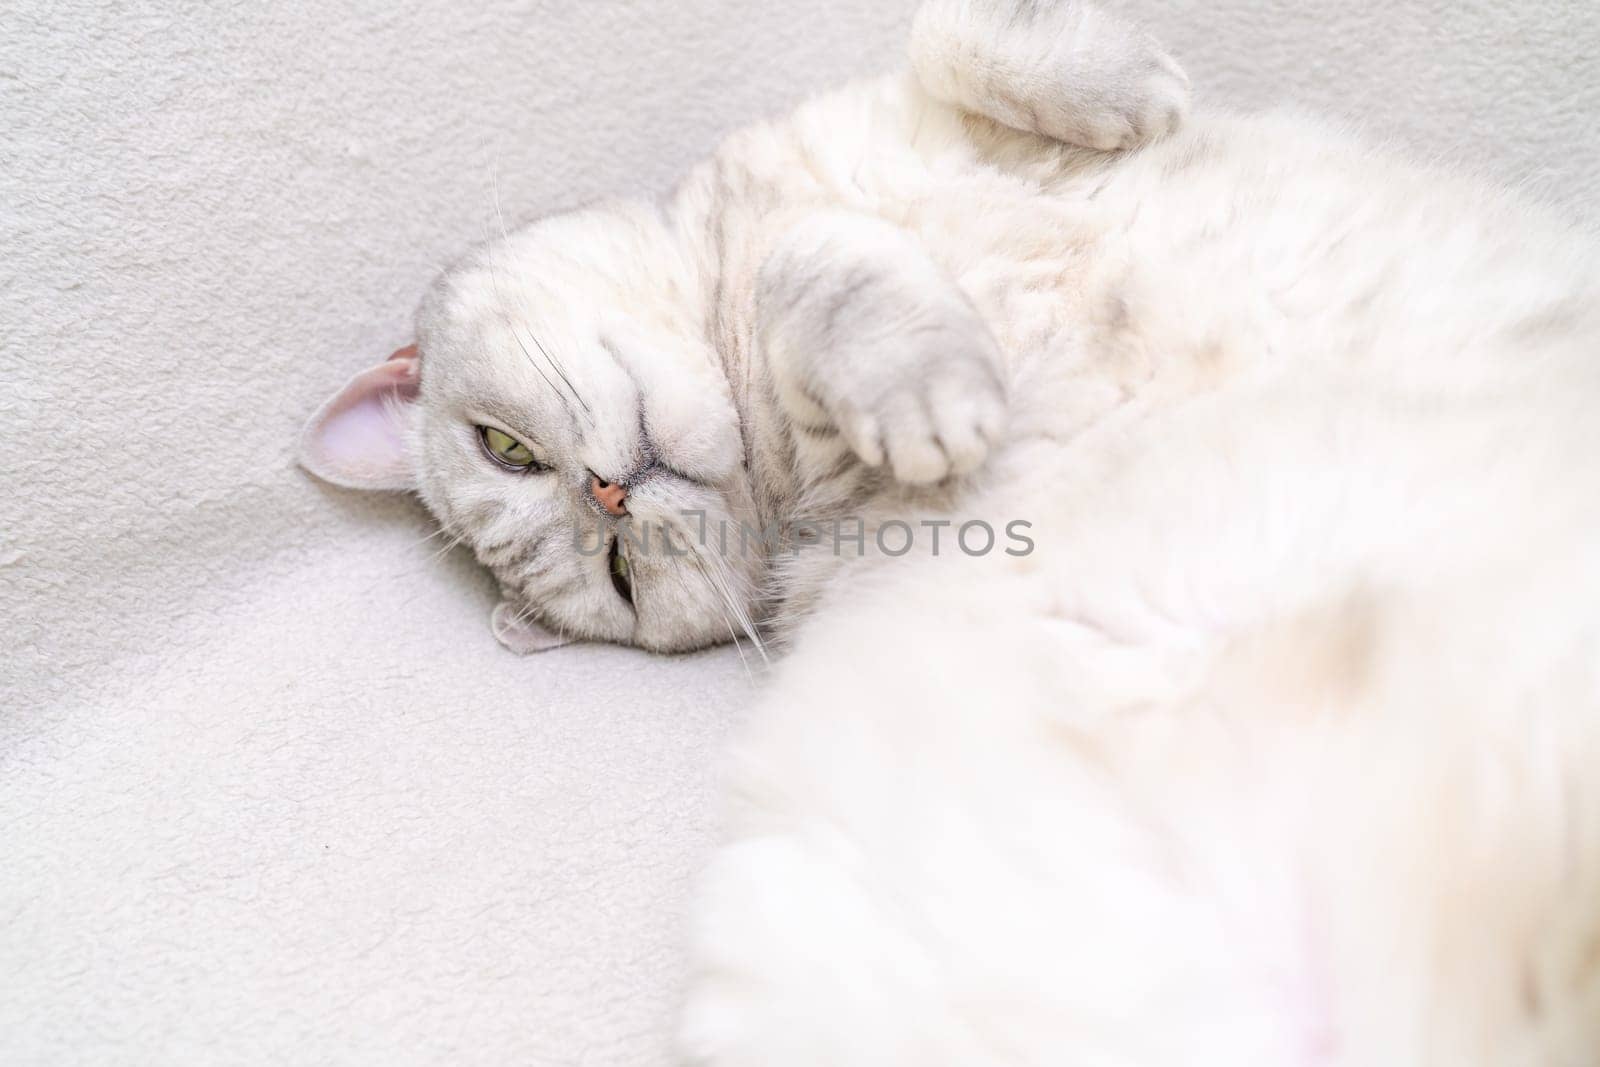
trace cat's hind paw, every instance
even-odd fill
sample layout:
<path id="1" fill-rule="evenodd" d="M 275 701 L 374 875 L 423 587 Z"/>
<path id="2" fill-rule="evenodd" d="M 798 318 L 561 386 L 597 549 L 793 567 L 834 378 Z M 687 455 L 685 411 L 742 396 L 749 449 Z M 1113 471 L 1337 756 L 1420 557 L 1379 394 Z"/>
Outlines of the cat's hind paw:
<path id="1" fill-rule="evenodd" d="M 1144 69 L 1130 76 L 1131 83 L 1108 95 L 1098 107 L 1070 106 L 1040 113 L 1039 131 L 1056 139 L 1105 151 L 1127 150 L 1161 139 L 1174 132 L 1183 124 L 1190 107 L 1190 82 L 1182 68 L 1166 53 L 1152 45 L 1144 57 Z"/>
<path id="2" fill-rule="evenodd" d="M 1079 146 L 1105 151 L 1131 149 L 1169 134 L 1183 122 L 1190 105 L 1190 81 L 1178 63 L 1142 30 L 1084 0 L 926 0 L 914 21 L 911 49 L 912 62 L 925 89 L 934 97 L 1007 126 Z"/>

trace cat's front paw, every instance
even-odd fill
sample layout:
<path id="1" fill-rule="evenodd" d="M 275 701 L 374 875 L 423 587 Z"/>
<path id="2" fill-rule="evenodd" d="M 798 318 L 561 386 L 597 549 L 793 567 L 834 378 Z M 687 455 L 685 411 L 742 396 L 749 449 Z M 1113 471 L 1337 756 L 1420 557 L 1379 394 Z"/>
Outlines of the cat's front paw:
<path id="1" fill-rule="evenodd" d="M 957 284 L 930 257 L 914 235 L 879 219 L 838 212 L 820 212 L 792 230 L 776 247 L 761 269 L 758 299 L 759 343 L 771 368 L 779 402 L 802 433 L 837 433 L 866 466 L 887 467 L 902 484 L 925 485 L 978 469 L 1000 439 L 1006 410 L 998 347 L 987 325 Z"/>
<path id="2" fill-rule="evenodd" d="M 1007 404 L 989 351 L 981 347 L 925 361 L 913 356 L 907 363 L 932 362 L 925 372 L 869 400 L 854 398 L 841 400 L 833 418 L 846 442 L 862 462 L 874 468 L 886 465 L 898 482 L 911 485 L 927 485 L 978 470 L 1001 438 Z"/>

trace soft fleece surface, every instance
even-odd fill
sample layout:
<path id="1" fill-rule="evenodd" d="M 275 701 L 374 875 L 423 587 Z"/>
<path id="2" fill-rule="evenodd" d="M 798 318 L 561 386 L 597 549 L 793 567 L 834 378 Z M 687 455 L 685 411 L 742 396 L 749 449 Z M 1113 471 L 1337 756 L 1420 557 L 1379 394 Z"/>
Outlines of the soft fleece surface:
<path id="1" fill-rule="evenodd" d="M 301 419 L 348 374 L 407 340 L 410 309 L 437 265 L 495 228 L 495 188 L 510 221 L 619 189 L 661 187 L 725 128 L 897 54 L 911 4 L 691 2 L 317 3 L 289 0 L 264 5 L 11 3 L 0 45 L 0 465 L 5 493 L 0 545 L 0 990 L 0 1063 L 664 1063 L 682 972 L 679 931 L 692 874 L 713 833 L 715 754 L 749 701 L 752 682 L 729 650 L 671 661 L 615 649 L 579 648 L 518 660 L 488 638 L 489 587 L 458 552 L 434 559 L 425 519 L 411 502 L 328 490 L 294 469 L 289 451 Z M 1253 104 L 1294 98 L 1537 186 L 1593 218 L 1600 167 L 1600 16 L 1590 0 L 1532 3 L 1346 3 L 1144 0 L 1140 8 L 1213 97 Z"/>

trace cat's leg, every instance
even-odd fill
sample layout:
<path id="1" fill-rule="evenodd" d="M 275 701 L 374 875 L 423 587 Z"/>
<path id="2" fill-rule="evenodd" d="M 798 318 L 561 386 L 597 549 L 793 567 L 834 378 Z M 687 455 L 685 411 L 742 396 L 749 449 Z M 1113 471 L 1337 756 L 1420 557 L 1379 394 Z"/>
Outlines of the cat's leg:
<path id="1" fill-rule="evenodd" d="M 911 49 L 913 64 L 924 87 L 932 96 L 1010 127 L 1101 151 L 1131 148 L 1173 131 L 1189 110 L 1189 81 L 1179 65 L 1152 39 L 1137 28 L 1083 0 L 926 0 L 915 19 Z"/>
<path id="2" fill-rule="evenodd" d="M 1006 407 L 997 346 L 988 328 L 952 278 L 933 261 L 914 235 L 879 219 L 840 212 L 825 212 L 808 216 L 776 245 L 760 271 L 757 310 L 758 342 L 769 367 L 779 403 L 799 437 L 837 434 L 861 462 L 871 467 L 886 465 L 900 483 L 924 485 L 980 467 L 1002 432 Z"/>

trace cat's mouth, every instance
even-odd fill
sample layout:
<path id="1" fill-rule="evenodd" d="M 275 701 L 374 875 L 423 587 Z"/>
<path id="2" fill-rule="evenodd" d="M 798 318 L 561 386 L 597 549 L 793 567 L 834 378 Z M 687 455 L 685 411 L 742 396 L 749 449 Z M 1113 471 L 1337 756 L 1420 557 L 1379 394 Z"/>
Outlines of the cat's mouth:
<path id="1" fill-rule="evenodd" d="M 614 535 L 610 545 L 608 557 L 608 569 L 613 587 L 619 596 L 632 608 L 634 603 L 630 569 L 627 559 L 620 552 L 621 538 Z"/>

